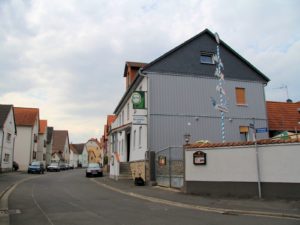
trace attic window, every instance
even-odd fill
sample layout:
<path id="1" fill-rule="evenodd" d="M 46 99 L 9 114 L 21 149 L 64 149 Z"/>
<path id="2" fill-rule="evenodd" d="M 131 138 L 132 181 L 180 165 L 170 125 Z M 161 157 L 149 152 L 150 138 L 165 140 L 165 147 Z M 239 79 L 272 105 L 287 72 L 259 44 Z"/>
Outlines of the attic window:
<path id="1" fill-rule="evenodd" d="M 213 53 L 201 52 L 200 58 L 200 62 L 204 64 L 214 64 L 213 57 Z"/>

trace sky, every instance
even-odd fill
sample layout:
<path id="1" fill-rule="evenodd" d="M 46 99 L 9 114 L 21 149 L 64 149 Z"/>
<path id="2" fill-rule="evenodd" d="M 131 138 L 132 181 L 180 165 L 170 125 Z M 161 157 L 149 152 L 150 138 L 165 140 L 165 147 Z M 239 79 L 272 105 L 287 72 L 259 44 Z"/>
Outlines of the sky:
<path id="1" fill-rule="evenodd" d="M 125 91 L 125 81 L 123 77 L 125 61 L 150 62 L 207 28 L 219 34 L 220 38 L 257 68 L 271 80 L 265 89 L 267 100 L 278 101 L 285 101 L 287 96 L 295 102 L 300 100 L 300 63 L 299 59 L 300 53 L 300 0 L 232 0 L 228 1 L 218 0 L 112 0 L 108 1 L 104 0 L 0 0 L 0 104 L 12 104 L 17 107 L 35 107 L 40 109 L 40 119 L 48 119 L 48 125 L 57 130 L 69 130 L 70 142 L 77 143 L 85 142 L 91 138 L 101 138 L 107 115 L 112 113 Z"/>

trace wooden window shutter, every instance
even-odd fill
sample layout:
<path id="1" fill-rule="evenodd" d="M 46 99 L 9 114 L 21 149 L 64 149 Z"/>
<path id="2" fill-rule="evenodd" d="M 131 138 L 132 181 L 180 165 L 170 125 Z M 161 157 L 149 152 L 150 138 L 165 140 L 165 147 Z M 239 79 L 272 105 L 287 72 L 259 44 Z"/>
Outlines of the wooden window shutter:
<path id="1" fill-rule="evenodd" d="M 247 126 L 240 126 L 239 130 L 240 128 L 240 133 L 248 133 L 249 131 L 249 127 Z"/>
<path id="2" fill-rule="evenodd" d="M 245 88 L 236 88 L 236 103 L 239 104 L 246 104 L 245 92 Z"/>

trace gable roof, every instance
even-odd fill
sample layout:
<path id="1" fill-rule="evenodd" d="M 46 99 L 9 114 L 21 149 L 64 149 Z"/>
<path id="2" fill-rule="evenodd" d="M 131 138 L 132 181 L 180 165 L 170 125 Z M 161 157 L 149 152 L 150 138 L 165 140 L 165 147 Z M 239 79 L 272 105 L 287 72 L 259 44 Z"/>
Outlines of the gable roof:
<path id="1" fill-rule="evenodd" d="M 81 144 L 71 144 L 74 151 L 76 149 L 77 154 L 80 154 L 81 155 L 84 149 L 85 144 L 83 143 L 79 143 Z"/>
<path id="2" fill-rule="evenodd" d="M 17 127 L 18 126 L 34 126 L 36 119 L 39 119 L 39 109 L 37 108 L 30 108 L 14 107 L 15 119 Z"/>
<path id="3" fill-rule="evenodd" d="M 56 153 L 63 152 L 65 147 L 66 139 L 69 143 L 68 131 L 66 130 L 53 130 L 53 140 L 52 153 Z"/>
<path id="4" fill-rule="evenodd" d="M 300 102 L 293 103 L 285 102 L 280 102 L 268 101 L 266 102 L 268 119 L 269 130 L 278 131 L 295 131 L 295 129 L 300 130 L 300 123 L 299 125 L 300 119 Z"/>
<path id="5" fill-rule="evenodd" d="M 40 120 L 39 134 L 44 134 L 46 132 L 47 128 L 47 120 Z"/>
<path id="6" fill-rule="evenodd" d="M 209 29 L 205 29 L 197 35 L 193 37 L 176 47 L 154 60 L 148 64 L 143 67 L 142 71 L 148 72 L 147 71 L 151 72 L 153 70 L 156 72 L 154 67 L 157 67 L 157 64 L 163 64 L 162 67 L 166 66 L 165 62 L 162 62 L 173 54 L 182 49 L 196 40 L 202 38 L 206 35 L 210 37 L 214 42 L 213 46 L 207 47 L 210 51 L 208 52 L 214 52 L 216 48 L 215 36 Z M 239 54 L 223 41 L 220 38 L 220 48 L 223 48 L 228 51 L 235 56 L 252 70 L 258 75 L 249 80 L 260 80 L 266 83 L 271 80 Z M 203 71 L 197 69 L 201 66 L 199 62 L 200 54 L 198 58 L 192 56 L 195 62 L 191 62 L 186 57 L 182 57 L 189 61 L 187 66 L 190 70 L 184 73 L 192 73 L 196 71 L 197 74 L 202 73 L 200 74 L 204 76 L 208 76 L 208 74 L 203 73 Z M 224 63 L 225 69 L 225 76 L 235 79 L 239 79 L 246 80 L 250 78 L 242 73 L 238 75 L 234 73 L 226 73 L 226 66 L 228 69 L 228 64 Z M 212 72 L 216 68 L 210 68 L 209 76 L 212 77 L 214 76 L 214 72 Z M 194 49 L 199 55 L 201 51 L 205 51 L 205 49 Z M 177 68 L 183 67 L 177 61 L 173 62 L 179 67 Z M 190 68 L 194 66 L 198 68 L 191 72 Z M 190 52 L 185 52 L 186 56 L 191 56 Z M 235 69 L 236 64 L 234 64 L 229 66 L 233 68 Z M 221 56 L 222 60 L 224 59 L 221 51 Z M 204 44 L 208 46 L 208 41 Z M 174 64 L 170 66 L 174 68 Z M 169 72 L 175 72 L 173 71 L 166 71 Z"/>
<path id="7" fill-rule="evenodd" d="M 101 144 L 98 140 L 97 138 L 93 138 L 89 139 L 86 143 L 87 144 L 89 142 L 95 142 L 99 147 L 100 148 L 101 148 Z"/>
<path id="8" fill-rule="evenodd" d="M 132 62 L 126 61 L 125 64 L 124 72 L 123 77 L 126 77 L 127 75 L 128 69 L 129 67 L 139 70 L 137 69 L 142 68 L 148 64 L 141 62 Z"/>
<path id="9" fill-rule="evenodd" d="M 117 116 L 115 115 L 107 115 L 107 125 L 109 126 L 116 120 Z"/>
<path id="10" fill-rule="evenodd" d="M 12 105 L 4 105 L 0 104 L 0 128 L 3 128 L 5 122 L 11 109 L 14 106 Z"/>

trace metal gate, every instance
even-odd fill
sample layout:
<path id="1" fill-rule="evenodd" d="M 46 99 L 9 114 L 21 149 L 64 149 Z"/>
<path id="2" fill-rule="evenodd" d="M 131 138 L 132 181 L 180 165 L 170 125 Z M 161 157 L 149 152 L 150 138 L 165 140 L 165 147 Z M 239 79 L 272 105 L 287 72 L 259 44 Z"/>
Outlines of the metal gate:
<path id="1" fill-rule="evenodd" d="M 184 170 L 183 151 L 183 147 L 169 147 L 167 148 L 156 152 L 155 160 L 156 176 L 156 181 L 158 185 L 168 187 L 180 188 L 183 186 L 184 176 Z"/>

